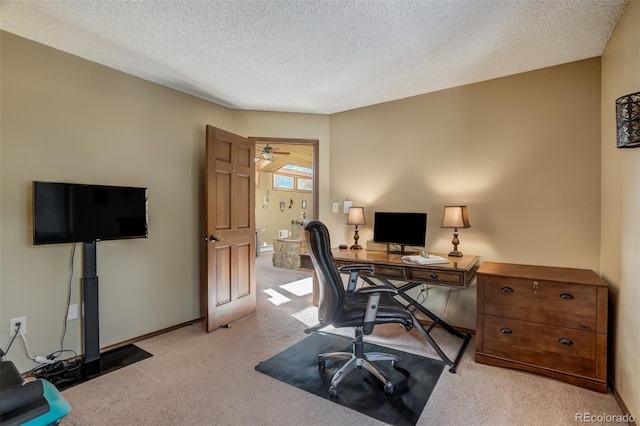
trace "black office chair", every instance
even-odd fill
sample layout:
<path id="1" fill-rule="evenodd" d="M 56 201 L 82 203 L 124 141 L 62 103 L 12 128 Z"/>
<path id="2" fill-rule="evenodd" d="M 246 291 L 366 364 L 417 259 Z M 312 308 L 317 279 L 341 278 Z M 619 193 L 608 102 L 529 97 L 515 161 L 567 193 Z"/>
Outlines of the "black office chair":
<path id="1" fill-rule="evenodd" d="M 314 331 L 329 325 L 336 327 L 356 327 L 352 352 L 323 353 L 318 356 L 319 367 L 324 367 L 326 360 L 347 361 L 333 376 L 329 390 L 330 395 L 336 395 L 338 385 L 353 369 L 363 367 L 383 383 L 385 392 L 392 395 L 395 386 L 384 373 L 375 366 L 372 362 L 389 360 L 396 367 L 397 357 L 391 354 L 377 352 L 373 353 L 363 353 L 363 335 L 371 334 L 375 324 L 399 323 L 408 331 L 413 327 L 413 316 L 392 298 L 398 292 L 395 288 L 382 285 L 356 288 L 354 279 L 356 271 L 366 269 L 366 266 L 356 265 L 351 272 L 348 267 L 341 270 L 351 273 L 348 292 L 346 291 L 339 270 L 332 257 L 329 233 L 324 223 L 308 218 L 303 224 L 307 237 L 307 248 L 319 281 L 319 297 L 318 314 L 319 324 L 308 330 Z"/>

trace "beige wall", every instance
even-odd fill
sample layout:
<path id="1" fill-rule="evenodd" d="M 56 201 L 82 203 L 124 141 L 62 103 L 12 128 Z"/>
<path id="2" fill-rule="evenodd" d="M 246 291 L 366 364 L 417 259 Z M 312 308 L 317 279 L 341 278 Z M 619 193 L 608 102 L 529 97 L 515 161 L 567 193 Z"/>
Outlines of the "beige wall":
<path id="1" fill-rule="evenodd" d="M 600 225 L 600 60 L 592 59 L 331 115 L 331 195 L 336 200 L 351 199 L 355 205 L 365 206 L 368 225 L 361 227 L 361 241 L 372 239 L 373 211 L 428 212 L 427 249 L 432 252 L 450 252 L 453 230 L 440 228 L 444 204 L 467 204 L 471 228 L 459 230 L 462 253 L 481 255 L 483 261 L 492 261 L 599 269 Z M 446 311 L 445 318 L 458 326 L 475 329 L 475 287 L 465 291 L 454 290 L 449 298 L 447 289 L 433 289 L 429 303 L 437 314 Z M 344 214 L 338 214 L 333 224 L 344 243 L 348 242 L 354 230 L 344 225 Z"/>
<path id="2" fill-rule="evenodd" d="M 1 125 L 0 134 L 1 187 L 0 206 L 0 348 L 8 347 L 9 318 L 27 316 L 29 348 L 32 354 L 46 355 L 59 349 L 66 302 L 71 244 L 33 246 L 31 240 L 31 181 L 36 180 L 140 186 L 149 187 L 149 239 L 99 242 L 97 248 L 100 295 L 101 347 L 108 346 L 199 317 L 199 255 L 202 213 L 205 124 L 211 124 L 242 135 L 319 139 L 321 155 L 328 154 L 328 117 L 296 114 L 238 112 L 122 73 L 4 32 L 0 32 L 1 53 L 0 62 Z M 82 352 L 80 320 L 69 321 L 63 348 Z M 10 357 L 22 372 L 36 366 L 26 356 L 22 343 L 18 340 L 11 346 Z M 77 247 L 72 283 L 71 303 L 80 303 L 81 246 Z M 328 172 L 325 176 L 324 191 L 328 185 Z"/>
<path id="3" fill-rule="evenodd" d="M 640 224 L 638 220 L 640 209 L 640 149 L 616 149 L 615 99 L 626 94 L 640 92 L 640 31 L 638 27 L 640 20 L 640 1 L 634 0 L 627 4 L 624 15 L 615 30 L 602 57 L 602 147 L 602 224 L 601 269 L 602 275 L 610 284 L 611 331 L 610 371 L 613 371 L 615 385 L 630 411 L 637 419 L 640 415 L 640 316 L 639 312 L 640 292 Z"/>

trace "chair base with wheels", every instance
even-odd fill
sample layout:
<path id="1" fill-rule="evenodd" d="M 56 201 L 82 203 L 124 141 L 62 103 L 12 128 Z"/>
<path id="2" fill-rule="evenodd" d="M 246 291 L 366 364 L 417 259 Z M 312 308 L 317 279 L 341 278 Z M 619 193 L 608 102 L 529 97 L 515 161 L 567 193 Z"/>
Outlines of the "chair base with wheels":
<path id="1" fill-rule="evenodd" d="M 353 342 L 353 350 L 351 353 L 347 352 L 339 352 L 323 353 L 318 356 L 318 363 L 319 367 L 324 368 L 327 360 L 341 362 L 345 362 L 332 378 L 328 393 L 333 396 L 337 396 L 337 387 L 346 376 L 356 368 L 364 368 L 368 371 L 381 382 L 383 383 L 385 393 L 389 394 L 393 394 L 394 390 L 394 385 L 390 380 L 373 362 L 386 361 L 391 361 L 391 366 L 396 367 L 398 361 L 398 357 L 394 355 L 381 352 L 372 352 L 364 353 L 363 348 L 363 331 L 361 326 L 356 329 L 356 336 Z"/>

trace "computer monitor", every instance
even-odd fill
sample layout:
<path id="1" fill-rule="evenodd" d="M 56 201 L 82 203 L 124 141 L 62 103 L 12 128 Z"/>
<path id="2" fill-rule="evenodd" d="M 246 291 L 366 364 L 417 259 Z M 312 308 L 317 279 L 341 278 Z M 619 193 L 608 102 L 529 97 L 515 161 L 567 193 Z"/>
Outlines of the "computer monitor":
<path id="1" fill-rule="evenodd" d="M 407 246 L 426 247 L 427 213 L 376 212 L 374 213 L 374 233 L 373 240 L 374 242 L 387 244 L 387 251 L 397 251 L 404 254 Z M 391 250 L 392 245 L 400 246 L 398 249 Z"/>

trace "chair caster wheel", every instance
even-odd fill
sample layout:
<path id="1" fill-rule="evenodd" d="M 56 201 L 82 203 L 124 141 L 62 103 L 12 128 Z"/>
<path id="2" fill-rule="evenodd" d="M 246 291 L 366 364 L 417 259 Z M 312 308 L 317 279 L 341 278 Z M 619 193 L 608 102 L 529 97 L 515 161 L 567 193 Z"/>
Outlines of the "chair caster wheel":
<path id="1" fill-rule="evenodd" d="M 331 386 L 330 386 L 328 390 L 329 395 L 332 397 L 336 397 L 337 395 L 337 389 L 335 387 Z"/>
<path id="2" fill-rule="evenodd" d="M 319 360 L 318 362 L 318 366 L 320 369 L 324 369 L 325 367 L 325 362 L 327 361 L 323 360 Z"/>
<path id="3" fill-rule="evenodd" d="M 393 384 L 385 384 L 384 389 L 385 393 L 389 395 L 392 395 L 394 392 L 394 388 Z"/>

